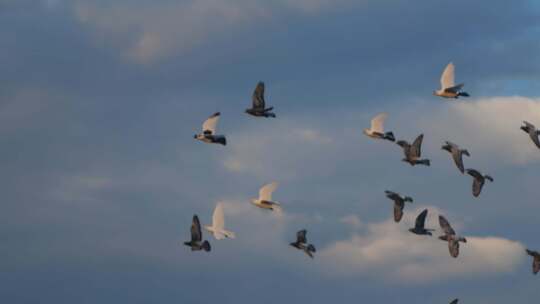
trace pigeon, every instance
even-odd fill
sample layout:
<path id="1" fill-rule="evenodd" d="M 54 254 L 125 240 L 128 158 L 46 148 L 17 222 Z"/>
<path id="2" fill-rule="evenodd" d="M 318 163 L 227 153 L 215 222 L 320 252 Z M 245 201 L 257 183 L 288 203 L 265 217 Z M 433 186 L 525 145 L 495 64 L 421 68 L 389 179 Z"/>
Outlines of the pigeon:
<path id="1" fill-rule="evenodd" d="M 272 194 L 276 189 L 279 183 L 273 182 L 263 186 L 259 191 L 259 197 L 251 200 L 252 203 L 256 206 L 263 209 L 267 209 L 275 211 L 281 211 L 281 205 L 277 202 L 272 201 Z"/>
<path id="2" fill-rule="evenodd" d="M 462 90 L 464 85 L 463 83 L 456 85 L 454 83 L 454 72 L 455 68 L 453 63 L 450 62 L 446 67 L 442 74 L 440 82 L 441 82 L 441 89 L 433 92 L 434 95 L 446 98 L 453 98 L 457 99 L 461 96 L 465 97 L 469 97 L 470 95 Z"/>
<path id="3" fill-rule="evenodd" d="M 197 215 L 194 215 L 193 218 L 191 228 L 191 241 L 187 242 L 183 242 L 186 246 L 191 247 L 191 251 L 198 251 L 203 250 L 207 252 L 209 252 L 211 249 L 210 243 L 206 240 L 202 243 L 202 233 L 200 223 Z"/>
<path id="4" fill-rule="evenodd" d="M 202 128 L 203 132 L 199 134 L 194 135 L 194 138 L 203 142 L 210 143 L 217 143 L 226 146 L 226 139 L 224 135 L 216 135 L 216 126 L 218 122 L 220 116 L 220 112 L 216 112 L 205 121 Z"/>
<path id="5" fill-rule="evenodd" d="M 451 142 L 447 141 L 446 140 L 446 144 L 442 146 L 442 149 L 447 151 L 451 153 L 453 159 L 457 167 L 462 174 L 464 173 L 464 169 L 462 155 L 465 155 L 470 157 L 470 155 L 468 151 L 464 149 L 460 149 L 459 146 Z"/>
<path id="6" fill-rule="evenodd" d="M 444 233 L 444 235 L 439 237 L 440 240 L 447 241 L 450 254 L 452 257 L 457 258 L 459 254 L 459 242 L 467 242 L 465 238 L 457 236 L 455 232 L 447 220 L 440 214 L 439 219 L 440 226 Z"/>
<path id="7" fill-rule="evenodd" d="M 455 298 L 457 299 L 455 299 L 448 304 L 457 304 L 459 300 L 460 299 Z"/>
<path id="8" fill-rule="evenodd" d="M 428 209 L 425 209 L 418 215 L 415 222 L 415 226 L 414 228 L 410 228 L 409 231 L 415 234 L 420 235 L 427 235 L 432 236 L 432 231 L 434 231 L 434 229 L 426 229 L 425 227 L 425 223 L 428 212 Z"/>
<path id="9" fill-rule="evenodd" d="M 535 126 L 530 123 L 526 121 L 524 121 L 524 126 L 521 126 L 521 128 L 519 128 L 527 133 L 528 133 L 531 139 L 538 148 L 540 148 L 540 139 L 539 141 L 540 130 L 538 130 Z"/>
<path id="10" fill-rule="evenodd" d="M 309 257 L 314 258 L 313 253 L 317 251 L 313 244 L 307 244 L 307 240 L 306 237 L 307 231 L 304 229 L 297 232 L 297 238 L 295 242 L 289 244 L 291 245 L 291 246 L 296 248 L 305 252 Z"/>
<path id="11" fill-rule="evenodd" d="M 385 113 L 381 113 L 377 115 L 371 120 L 371 126 L 368 130 L 367 128 L 363 130 L 363 133 L 369 137 L 377 139 L 385 139 L 394 142 L 395 138 L 392 132 L 384 132 L 384 123 L 388 115 Z"/>
<path id="12" fill-rule="evenodd" d="M 533 259 L 532 270 L 535 275 L 540 271 L 540 253 L 536 251 L 531 251 L 533 250 L 526 249 L 527 254 L 533 257 Z"/>
<path id="13" fill-rule="evenodd" d="M 472 192 L 474 197 L 478 197 L 480 194 L 482 190 L 485 180 L 490 180 L 488 181 L 493 182 L 494 180 L 491 176 L 487 175 L 483 175 L 478 171 L 474 169 L 467 169 L 466 172 L 474 178 L 473 184 L 472 187 Z"/>
<path id="14" fill-rule="evenodd" d="M 222 204 L 218 203 L 215 208 L 212 218 L 212 226 L 205 226 L 204 228 L 213 235 L 216 240 L 221 240 L 225 238 L 230 238 L 234 239 L 236 234 L 230 231 L 224 229 L 224 214 Z"/>
<path id="15" fill-rule="evenodd" d="M 265 100 L 264 96 L 265 86 L 264 82 L 260 81 L 257 85 L 253 93 L 252 98 L 252 108 L 244 110 L 245 112 L 253 116 L 258 117 L 267 117 L 265 118 L 271 117 L 275 118 L 276 116 L 273 112 L 272 114 L 273 107 L 265 108 Z"/>
<path id="16" fill-rule="evenodd" d="M 423 134 L 420 134 L 415 140 L 411 146 L 407 141 L 403 140 L 398 141 L 397 144 L 403 148 L 404 153 L 405 157 L 402 161 L 407 162 L 412 166 L 420 164 L 423 165 L 430 166 L 430 159 L 420 159 L 421 155 L 421 147 L 423 139 Z"/>
<path id="17" fill-rule="evenodd" d="M 402 218 L 403 214 L 403 210 L 405 206 L 405 202 L 410 202 L 411 204 L 414 200 L 410 197 L 406 196 L 404 197 L 397 193 L 390 191 L 386 190 L 385 193 L 388 198 L 394 201 L 394 219 L 397 224 L 398 221 L 399 223 Z"/>

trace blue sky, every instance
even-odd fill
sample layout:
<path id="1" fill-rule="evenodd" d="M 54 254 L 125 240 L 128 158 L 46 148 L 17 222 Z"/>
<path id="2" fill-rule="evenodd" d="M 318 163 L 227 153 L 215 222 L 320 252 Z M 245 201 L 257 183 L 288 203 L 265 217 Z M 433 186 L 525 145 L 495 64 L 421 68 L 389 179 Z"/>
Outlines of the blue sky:
<path id="1" fill-rule="evenodd" d="M 540 153 L 519 128 L 524 119 L 540 127 L 540 55 L 538 6 L 530 1 L 421 1 L 413 4 L 400 1 L 298 0 L 261 1 L 83 0 L 0 0 L 0 131 L 2 199 L 0 217 L 0 296 L 10 303 L 252 303 L 300 302 L 447 303 L 458 297 L 462 303 L 527 303 L 539 293 L 524 248 L 540 249 L 537 233 Z M 192 214 L 198 214 L 203 224 L 209 224 L 215 203 L 224 203 L 227 226 L 237 234 L 236 240 L 214 241 L 212 253 L 193 253 L 180 244 L 188 238 Z M 423 154 L 432 160 L 432 167 L 410 167 L 401 161 L 402 153 L 396 145 L 371 140 L 362 134 L 374 114 L 388 112 L 387 128 L 399 139 L 413 140 L 420 132 L 425 134 Z M 461 234 L 469 238 L 457 260 L 451 259 L 444 242 L 415 236 L 407 232 L 419 210 L 430 208 L 428 226 L 437 227 L 436 215 L 444 214 Z M 487 185 L 479 198 L 471 197 L 471 178 L 460 174 L 445 151 L 439 148 L 448 139 L 469 150 L 465 165 L 493 175 L 495 182 Z M 452 60 L 456 66 L 456 81 L 465 83 L 471 98 L 448 102 L 432 96 L 445 65 Z M 277 119 L 255 119 L 244 114 L 257 81 L 265 80 L 267 102 L 275 107 Z M 217 111 L 223 113 L 217 129 L 229 138 L 227 147 L 203 144 L 192 139 L 206 117 Z M 281 183 L 274 196 L 285 209 L 281 218 L 248 204 L 263 184 L 274 181 Z M 412 196 L 416 202 L 406 207 L 404 220 L 399 224 L 392 223 L 392 204 L 383 194 L 388 189 Z M 299 229 L 308 228 L 308 239 L 318 247 L 314 261 L 287 245 Z"/>

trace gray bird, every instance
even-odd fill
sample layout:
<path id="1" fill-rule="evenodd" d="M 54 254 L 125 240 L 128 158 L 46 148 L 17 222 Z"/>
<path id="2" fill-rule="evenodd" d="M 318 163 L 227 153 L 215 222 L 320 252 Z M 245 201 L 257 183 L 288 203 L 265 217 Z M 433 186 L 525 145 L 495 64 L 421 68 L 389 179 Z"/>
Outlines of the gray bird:
<path id="1" fill-rule="evenodd" d="M 265 100 L 264 96 L 265 86 L 264 82 L 260 81 L 257 85 L 253 93 L 252 98 L 252 108 L 246 109 L 245 112 L 253 116 L 258 117 L 267 117 L 265 118 L 271 117 L 275 118 L 276 116 L 273 112 L 272 114 L 273 107 L 265 108 Z"/>
<path id="2" fill-rule="evenodd" d="M 457 299 L 455 299 L 451 302 L 448 304 L 457 304 L 459 300 L 460 299 L 455 298 Z"/>
<path id="3" fill-rule="evenodd" d="M 451 142 L 447 141 L 446 140 L 446 144 L 442 146 L 442 149 L 447 151 L 451 153 L 453 159 L 457 167 L 462 174 L 464 173 L 464 167 L 463 162 L 462 155 L 465 155 L 470 157 L 470 155 L 468 151 L 464 149 L 460 149 L 459 146 Z"/>
<path id="4" fill-rule="evenodd" d="M 428 212 L 428 209 L 425 209 L 418 215 L 415 222 L 415 226 L 414 228 L 410 228 L 409 231 L 415 234 L 420 235 L 427 235 L 432 236 L 432 231 L 434 231 L 434 229 L 426 229 L 425 227 L 425 223 Z"/>
<path id="5" fill-rule="evenodd" d="M 296 241 L 292 243 L 290 243 L 291 246 L 303 251 L 311 258 L 314 258 L 313 253 L 315 253 L 316 249 L 313 244 L 307 244 L 307 239 L 306 237 L 307 231 L 304 229 L 297 232 Z"/>
<path id="6" fill-rule="evenodd" d="M 540 271 L 540 253 L 536 251 L 531 251 L 533 250 L 526 249 L 527 254 L 533 257 L 533 259 L 532 270 L 535 275 Z"/>
<path id="7" fill-rule="evenodd" d="M 403 148 L 405 158 L 401 160 L 407 162 L 412 166 L 419 164 L 430 166 L 430 159 L 420 159 L 421 155 L 421 147 L 423 139 L 423 134 L 420 134 L 415 140 L 411 146 L 407 141 L 403 140 L 398 141 L 397 144 Z"/>
<path id="8" fill-rule="evenodd" d="M 529 134 L 529 135 L 531 139 L 538 148 L 540 148 L 540 139 L 539 141 L 540 130 L 538 130 L 535 126 L 530 123 L 526 121 L 524 121 L 524 126 L 520 126 L 522 127 L 520 129 Z"/>
<path id="9" fill-rule="evenodd" d="M 210 243 L 206 240 L 203 243 L 202 238 L 202 232 L 199 220 L 197 215 L 194 215 L 193 218 L 191 228 L 191 240 L 188 242 L 184 242 L 185 246 L 191 247 L 191 251 L 198 251 L 203 250 L 207 252 L 209 252 L 211 249 Z"/>
<path id="10" fill-rule="evenodd" d="M 194 137 L 196 139 L 206 143 L 217 143 L 226 146 L 226 139 L 224 135 L 216 135 L 216 127 L 220 116 L 220 112 L 216 112 L 207 119 L 203 124 L 202 128 L 203 132 L 199 134 L 195 134 Z"/>
<path id="11" fill-rule="evenodd" d="M 459 242 L 467 242 L 465 238 L 457 236 L 454 230 L 446 219 L 441 215 L 439 217 L 439 222 L 440 226 L 444 233 L 444 235 L 439 237 L 440 240 L 447 241 L 450 254 L 452 257 L 457 258 L 459 254 Z"/>
<path id="12" fill-rule="evenodd" d="M 482 175 L 479 171 L 472 169 L 467 169 L 466 172 L 474 178 L 472 188 L 472 192 L 474 197 L 478 197 L 480 194 L 484 185 L 486 179 L 487 180 L 493 183 L 494 179 L 491 176 L 487 175 Z"/>
<path id="13" fill-rule="evenodd" d="M 385 193 L 388 198 L 394 201 L 394 219 L 397 224 L 398 221 L 399 223 L 402 218 L 403 214 L 403 210 L 405 206 L 405 202 L 409 202 L 412 203 L 413 201 L 412 197 L 404 196 L 404 197 L 397 193 L 390 191 L 386 190 Z"/>

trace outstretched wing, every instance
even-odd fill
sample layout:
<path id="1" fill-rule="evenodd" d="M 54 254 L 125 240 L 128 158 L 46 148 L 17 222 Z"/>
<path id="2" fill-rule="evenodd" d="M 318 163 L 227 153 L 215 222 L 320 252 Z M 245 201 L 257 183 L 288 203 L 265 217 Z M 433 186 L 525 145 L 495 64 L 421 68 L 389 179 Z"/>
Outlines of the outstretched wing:
<path id="1" fill-rule="evenodd" d="M 394 206 L 394 218 L 395 222 L 400 222 L 403 216 L 404 202 L 402 201 L 395 201 Z"/>
<path id="2" fill-rule="evenodd" d="M 267 201 L 271 201 L 272 199 L 272 194 L 276 189 L 278 185 L 278 183 L 276 182 L 272 182 L 272 183 L 264 185 L 260 190 L 259 193 L 259 199 L 262 200 Z"/>
<path id="3" fill-rule="evenodd" d="M 220 114 L 220 112 L 216 112 L 206 120 L 203 124 L 203 133 L 208 133 L 214 135 L 216 134 L 216 127 L 219 120 Z"/>
<path id="4" fill-rule="evenodd" d="M 224 215 L 223 208 L 221 203 L 217 203 L 216 207 L 213 214 L 212 221 L 212 226 L 219 231 L 223 230 L 224 228 Z"/>
<path id="5" fill-rule="evenodd" d="M 252 96 L 252 100 L 253 108 L 260 109 L 264 110 L 265 106 L 265 101 L 264 97 L 265 85 L 262 81 L 257 84 Z"/>
<path id="6" fill-rule="evenodd" d="M 424 209 L 417 217 L 415 223 L 415 228 L 422 229 L 424 229 L 425 225 L 425 221 L 427 216 L 428 210 L 429 209 Z"/>
<path id="7" fill-rule="evenodd" d="M 451 303 L 450 301 L 450 304 L 457 304 L 459 300 L 458 299 L 454 299 Z"/>
<path id="8" fill-rule="evenodd" d="M 448 241 L 449 251 L 451 256 L 455 258 L 457 258 L 459 254 L 459 241 L 451 239 Z"/>
<path id="9" fill-rule="evenodd" d="M 421 147 L 423 139 L 423 134 L 420 134 L 415 140 L 412 145 L 410 150 L 410 154 L 415 157 L 420 157 L 421 155 Z"/>
<path id="10" fill-rule="evenodd" d="M 377 115 L 371 120 L 371 131 L 382 133 L 384 133 L 384 123 L 388 115 L 385 113 L 381 113 Z"/>
<path id="11" fill-rule="evenodd" d="M 455 235 L 455 231 L 454 230 L 446 219 L 446 218 L 441 215 L 439 215 L 439 223 L 441 228 L 446 235 Z"/>
<path id="12" fill-rule="evenodd" d="M 441 82 L 441 89 L 445 90 L 445 89 L 449 88 L 454 87 L 454 72 L 455 68 L 453 63 L 451 61 L 446 67 L 442 74 L 440 82 Z"/>
<path id="13" fill-rule="evenodd" d="M 198 216 L 194 214 L 191 227 L 191 240 L 196 242 L 200 242 L 202 239 L 202 235 L 201 228 Z"/>
<path id="14" fill-rule="evenodd" d="M 307 239 L 306 237 L 307 231 L 304 229 L 297 232 L 297 242 L 300 243 L 307 243 Z"/>
<path id="15" fill-rule="evenodd" d="M 464 172 L 464 168 L 462 154 L 458 147 L 456 145 L 456 149 L 452 149 L 452 151 L 451 151 L 453 159 L 457 167 L 462 173 Z"/>
<path id="16" fill-rule="evenodd" d="M 398 201 L 402 200 L 401 196 L 398 194 L 394 192 L 387 190 L 385 192 L 386 196 L 392 200 L 397 201 Z"/>

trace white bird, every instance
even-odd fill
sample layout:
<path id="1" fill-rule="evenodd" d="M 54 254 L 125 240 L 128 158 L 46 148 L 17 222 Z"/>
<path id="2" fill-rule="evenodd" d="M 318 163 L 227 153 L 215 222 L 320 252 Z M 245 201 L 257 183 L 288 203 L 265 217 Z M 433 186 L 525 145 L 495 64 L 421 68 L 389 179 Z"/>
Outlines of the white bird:
<path id="1" fill-rule="evenodd" d="M 224 135 L 216 135 L 216 127 L 220 116 L 220 112 L 216 112 L 206 120 L 203 124 L 202 128 L 203 132 L 199 134 L 194 135 L 195 139 L 208 143 L 218 143 L 226 146 L 226 139 Z"/>
<path id="2" fill-rule="evenodd" d="M 273 182 L 263 186 L 259 191 L 259 197 L 251 200 L 251 203 L 260 208 L 278 211 L 281 211 L 281 206 L 278 202 L 272 201 L 272 194 L 277 188 L 278 184 L 277 182 Z"/>
<path id="3" fill-rule="evenodd" d="M 471 96 L 462 90 L 464 83 L 462 83 L 455 85 L 454 79 L 455 69 L 454 64 L 450 62 L 446 67 L 442 74 L 440 82 L 441 82 L 441 88 L 438 90 L 433 92 L 434 95 L 446 98 L 453 98 L 457 99 L 460 96 L 467 97 Z"/>
<path id="4" fill-rule="evenodd" d="M 224 215 L 223 208 L 221 203 L 217 203 L 212 218 L 212 226 L 205 226 L 204 228 L 213 235 L 216 240 L 221 240 L 225 238 L 229 238 L 233 239 L 236 237 L 234 233 L 225 229 Z"/>
<path id="5" fill-rule="evenodd" d="M 371 120 L 371 128 L 367 129 L 367 128 L 363 130 L 363 133 L 369 137 L 377 139 L 385 139 L 391 141 L 395 141 L 395 138 L 392 132 L 384 132 L 384 123 L 386 119 L 389 116 L 385 113 L 381 113 L 377 115 Z"/>

